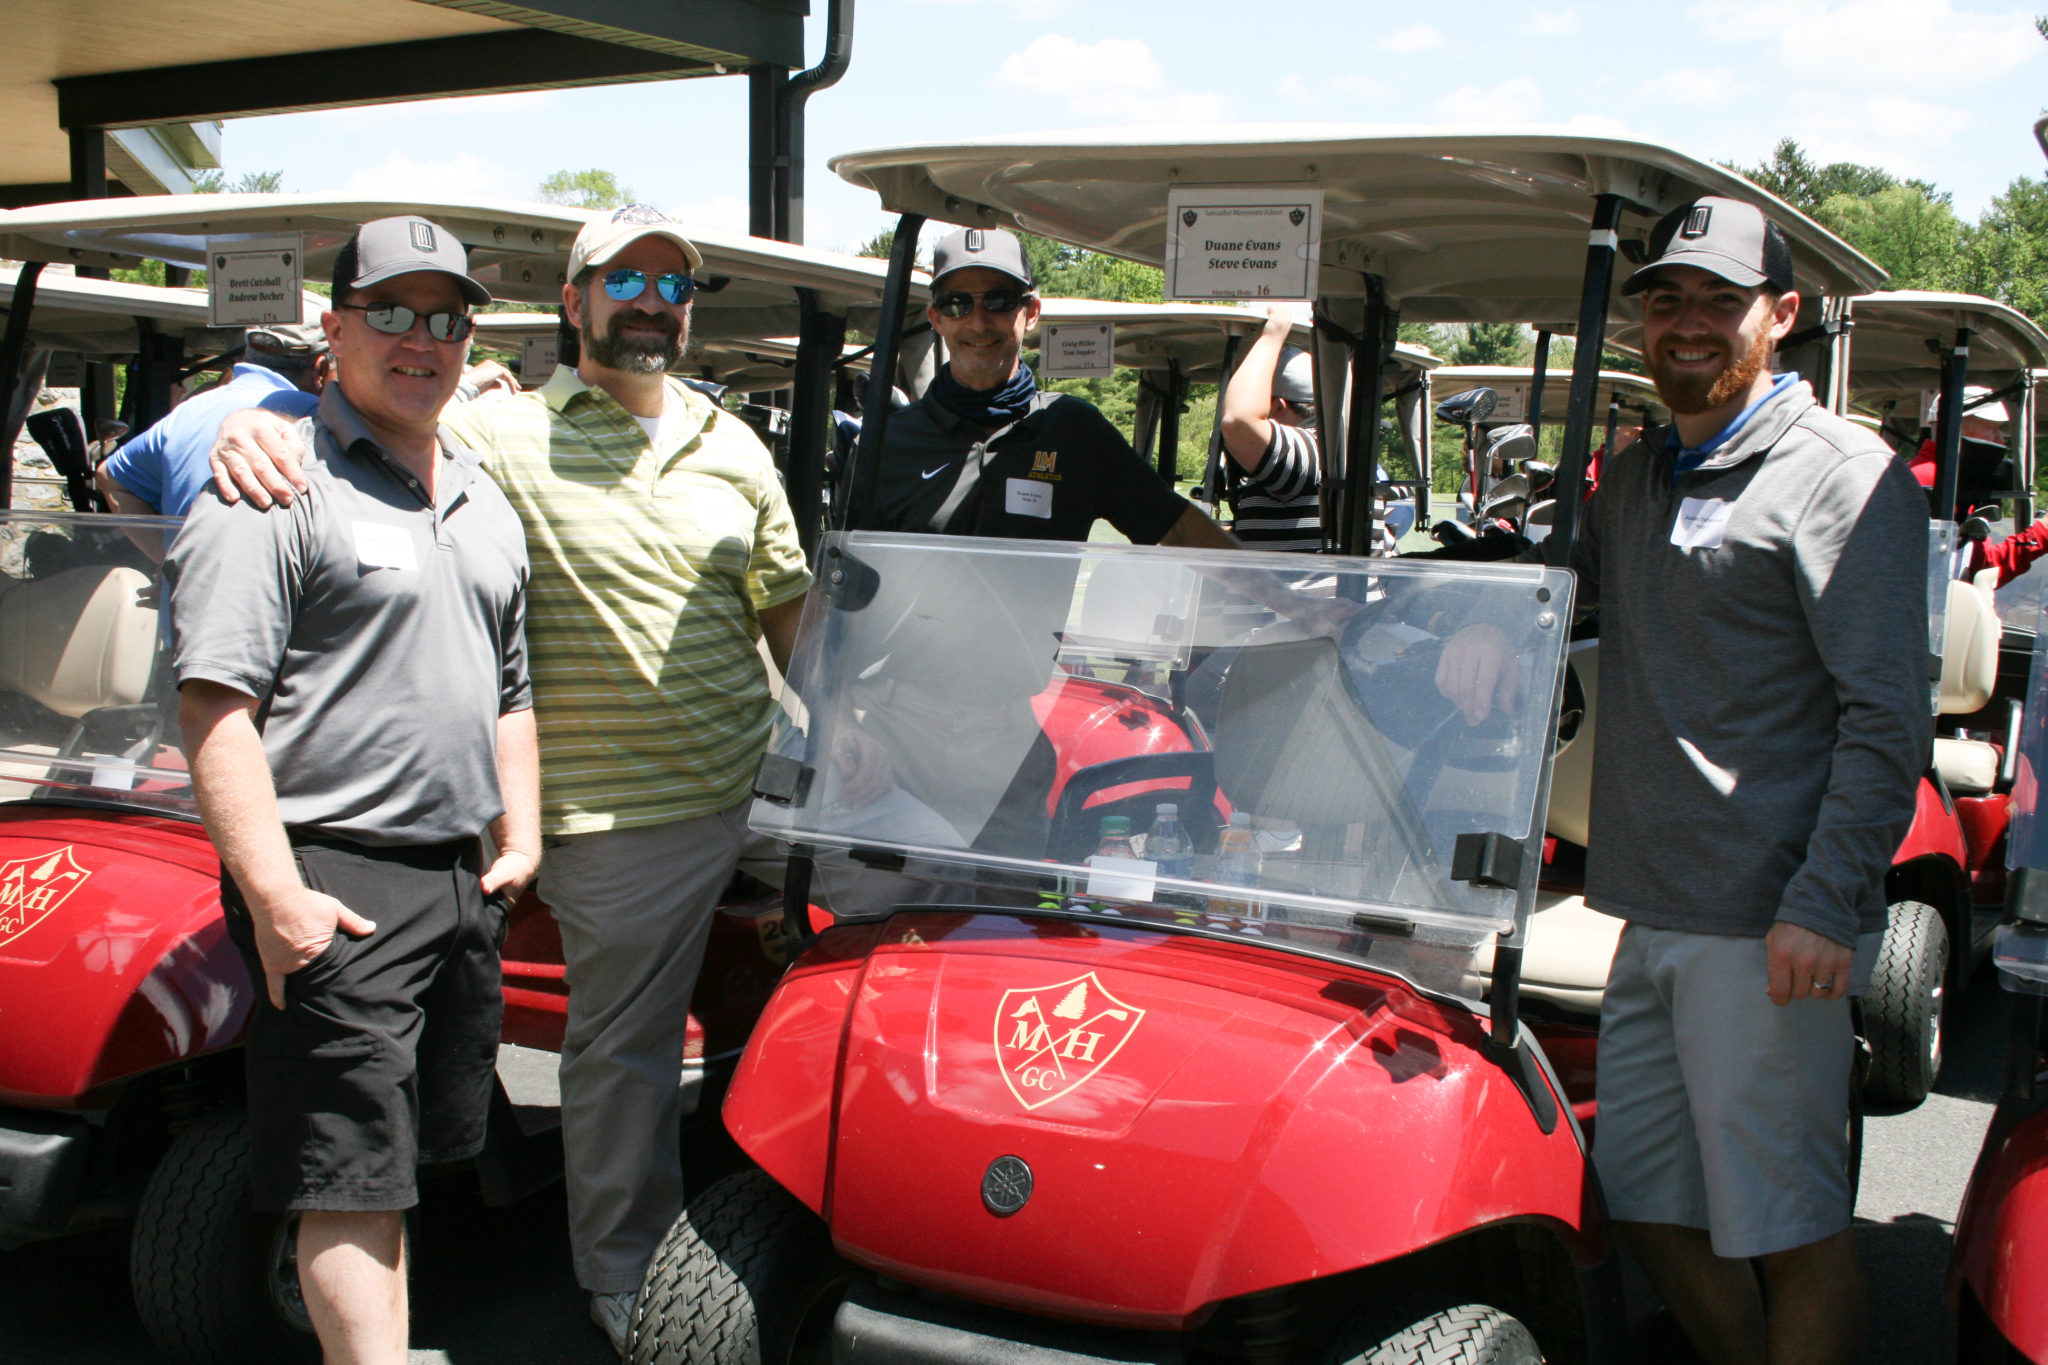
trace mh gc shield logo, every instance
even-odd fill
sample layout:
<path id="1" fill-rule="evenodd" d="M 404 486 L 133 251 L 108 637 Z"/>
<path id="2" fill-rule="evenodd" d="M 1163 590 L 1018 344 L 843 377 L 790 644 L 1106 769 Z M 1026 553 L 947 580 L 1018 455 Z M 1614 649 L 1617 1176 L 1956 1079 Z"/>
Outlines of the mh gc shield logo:
<path id="1" fill-rule="evenodd" d="M 13 860 L 0 865 L 0 946 L 19 936 L 60 907 L 91 874 L 72 857 L 72 845 L 54 851 Z"/>
<path id="2" fill-rule="evenodd" d="M 998 1005 L 994 1021 L 996 1053 L 1006 1084 L 1026 1110 L 1033 1110 L 1073 1092 L 1095 1076 L 1134 1034 L 1146 1011 L 1114 997 L 1092 972 L 1080 977 L 1036 988 L 1007 990 Z"/>

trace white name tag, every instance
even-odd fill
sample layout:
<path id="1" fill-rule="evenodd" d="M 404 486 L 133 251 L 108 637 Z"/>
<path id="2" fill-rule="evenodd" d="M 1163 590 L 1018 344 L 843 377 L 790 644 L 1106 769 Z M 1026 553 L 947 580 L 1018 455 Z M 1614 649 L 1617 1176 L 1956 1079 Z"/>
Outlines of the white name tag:
<path id="1" fill-rule="evenodd" d="M 1150 900 L 1154 894 L 1156 886 L 1157 863 L 1149 860 L 1093 855 L 1087 860 L 1090 871 L 1085 894 L 1113 899 Z"/>
<path id="2" fill-rule="evenodd" d="M 1719 499 L 1686 498 L 1682 500 L 1670 537 L 1670 543 L 1677 548 L 1716 548 L 1722 544 L 1734 503 Z"/>
<path id="3" fill-rule="evenodd" d="M 1005 511 L 1011 514 L 1051 519 L 1053 489 L 1049 483 L 1027 479 L 1010 478 L 1006 482 Z"/>
<path id="4" fill-rule="evenodd" d="M 413 537 L 407 528 L 377 523 L 356 522 L 353 528 L 360 565 L 367 568 L 385 568 L 410 571 L 418 569 Z"/>

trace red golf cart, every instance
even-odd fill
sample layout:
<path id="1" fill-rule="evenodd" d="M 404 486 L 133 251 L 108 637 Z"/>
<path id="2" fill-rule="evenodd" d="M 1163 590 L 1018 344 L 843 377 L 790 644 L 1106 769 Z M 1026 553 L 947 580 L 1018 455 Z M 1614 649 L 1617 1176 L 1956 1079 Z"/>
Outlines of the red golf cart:
<path id="1" fill-rule="evenodd" d="M 1617 139 L 1228 129 L 1200 141 L 1052 138 L 862 152 L 834 164 L 900 213 L 891 281 L 905 278 L 923 217 L 1029 230 L 1158 264 L 1165 256 L 1171 184 L 1321 190 L 1317 404 L 1338 556 L 1313 559 L 851 533 L 828 543 L 792 683 L 792 725 L 762 769 L 754 820 L 807 850 L 837 919 L 794 962 L 752 1038 L 724 1107 L 728 1130 L 757 1164 L 693 1198 L 642 1286 L 634 1328 L 635 1362 L 874 1360 L 1615 1360 L 1623 1321 L 1599 1196 L 1574 1110 L 1590 1103 L 1590 1059 L 1569 1016 L 1523 994 L 1539 880 L 1559 869 L 1543 827 L 1556 737 L 1582 735 L 1587 702 L 1567 667 L 1569 578 L 1553 568 L 1348 557 L 1375 543 L 1374 469 L 1397 321 L 1521 320 L 1578 330 L 1552 563 L 1568 556 L 1593 428 L 1610 288 L 1657 215 L 1708 190 L 1760 202 L 1785 223 L 1811 310 L 1882 279 L 1854 250 L 1738 178 L 1665 149 Z M 1189 742 L 1181 753 L 1130 752 L 1067 772 L 1023 699 L 1115 673 L 1157 689 Z M 1447 714 L 1432 679 L 1444 635 L 1482 618 L 1519 641 L 1524 700 L 1511 722 L 1473 729 Z M 858 805 L 834 759 L 849 733 L 887 749 L 900 782 L 884 798 Z M 872 405 L 850 482 L 861 506 L 887 434 Z M 1150 845 L 1160 805 L 1173 803 L 1195 846 Z M 878 360 L 897 347 L 886 299 Z"/>

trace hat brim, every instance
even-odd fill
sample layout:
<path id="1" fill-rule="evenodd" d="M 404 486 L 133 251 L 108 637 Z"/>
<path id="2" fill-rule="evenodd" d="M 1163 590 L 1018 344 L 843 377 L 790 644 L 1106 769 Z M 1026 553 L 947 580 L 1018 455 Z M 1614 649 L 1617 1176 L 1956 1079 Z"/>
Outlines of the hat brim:
<path id="1" fill-rule="evenodd" d="M 436 273 L 445 275 L 456 281 L 465 301 L 480 308 L 493 302 L 493 297 L 485 287 L 468 275 L 436 265 L 411 262 L 398 262 L 358 277 L 349 287 L 356 289 L 364 288 L 404 275 L 416 273 Z"/>
<path id="2" fill-rule="evenodd" d="M 1768 277 L 1764 272 L 1724 253 L 1701 248 L 1684 248 L 1671 252 L 1639 268 L 1628 277 L 1621 289 L 1622 295 L 1632 295 L 1640 292 L 1650 284 L 1660 270 L 1672 266 L 1692 266 L 1744 287 L 1755 287 L 1768 283 Z"/>
<path id="3" fill-rule="evenodd" d="M 687 269 L 693 273 L 703 268 L 702 252 L 686 237 L 673 227 L 660 224 L 643 224 L 595 249 L 583 260 L 584 269 L 604 265 L 633 243 L 649 237 L 659 237 L 676 245 L 683 253 Z"/>
<path id="4" fill-rule="evenodd" d="M 1036 291 L 1034 282 L 1024 275 L 1000 265 L 985 261 L 977 261 L 953 267 L 942 275 L 934 276 L 930 290 L 935 297 L 941 290 L 942 282 L 954 275 L 970 269 L 985 269 L 1014 280 L 1028 292 Z"/>

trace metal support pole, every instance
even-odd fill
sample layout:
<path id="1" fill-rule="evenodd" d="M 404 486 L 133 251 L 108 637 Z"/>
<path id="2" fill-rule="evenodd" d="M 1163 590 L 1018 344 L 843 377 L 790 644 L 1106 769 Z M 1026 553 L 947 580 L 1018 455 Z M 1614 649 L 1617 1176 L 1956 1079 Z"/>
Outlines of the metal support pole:
<path id="1" fill-rule="evenodd" d="M 21 266 L 16 279 L 4 334 L 0 334 L 0 434 L 7 438 L 7 447 L 0 459 L 0 509 L 10 508 L 13 473 L 13 441 L 17 430 L 10 420 L 14 411 L 30 330 L 29 325 L 40 275 L 46 263 L 30 260 Z"/>
<path id="2" fill-rule="evenodd" d="M 1170 359 L 1158 429 L 1157 469 L 1163 480 L 1171 487 L 1176 480 L 1181 410 L 1189 386 L 1177 359 Z"/>
<path id="3" fill-rule="evenodd" d="M 1541 437 L 1544 414 L 1544 403 L 1548 362 L 1552 333 L 1549 329 L 1538 329 L 1536 338 L 1529 395 L 1529 408 L 1527 418 L 1535 438 L 1538 457 L 1541 458 Z"/>
<path id="4" fill-rule="evenodd" d="M 819 308 L 813 290 L 799 288 L 800 322 L 789 433 L 787 472 L 788 495 L 805 559 L 815 564 L 815 549 L 823 527 L 822 517 L 826 451 L 832 435 L 830 408 L 835 364 L 844 346 L 846 318 Z"/>
<path id="5" fill-rule="evenodd" d="M 839 529 L 861 529 L 863 516 L 873 517 L 880 481 L 880 468 L 890 414 L 894 374 L 905 328 L 905 314 L 921 228 L 926 220 L 921 214 L 905 213 L 898 218 L 870 365 L 869 388 L 864 410 L 862 428 L 852 462 L 842 481 L 849 494 L 835 503 L 833 525 Z"/>
<path id="6" fill-rule="evenodd" d="M 1957 330 L 1952 349 L 1943 368 L 1941 404 L 1936 431 L 1936 474 L 1934 486 L 1934 515 L 1937 520 L 1955 520 L 1959 475 L 1963 393 L 1967 382 L 1971 329 L 1964 327 Z"/>
<path id="7" fill-rule="evenodd" d="M 1433 437 L 1435 421 L 1431 371 L 1423 370 L 1420 376 L 1421 389 L 1417 406 L 1418 440 L 1418 480 L 1415 496 L 1416 510 L 1415 531 L 1426 533 L 1430 527 L 1430 504 L 1433 474 Z"/>
<path id="8" fill-rule="evenodd" d="M 830 0 L 827 17 L 827 45 L 820 64 L 789 78 L 777 107 L 776 146 L 778 174 L 776 223 L 778 239 L 799 245 L 805 240 L 805 108 L 810 96 L 837 83 L 850 64 L 856 0 Z"/>
<path id="9" fill-rule="evenodd" d="M 1618 250 L 1618 225 L 1623 205 L 1619 195 L 1597 196 L 1589 238 L 1562 455 L 1557 474 L 1553 530 L 1544 543 L 1545 561 L 1554 566 L 1569 566 L 1576 542 L 1586 479 L 1615 258 Z"/>
<path id="10" fill-rule="evenodd" d="M 1370 277 L 1364 326 L 1351 355 L 1350 404 L 1345 433 L 1350 455 L 1347 461 L 1339 554 L 1369 556 L 1373 546 L 1373 501 L 1377 486 L 1377 458 L 1380 441 L 1380 413 L 1385 391 L 1385 366 L 1391 358 L 1395 315 L 1387 302 L 1384 287 L 1378 277 Z"/>
<path id="11" fill-rule="evenodd" d="M 749 234 L 757 237 L 776 238 L 778 210 L 784 202 L 781 192 L 782 149 L 777 139 L 788 76 L 787 68 L 763 65 L 748 68 L 749 98 Z"/>
<path id="12" fill-rule="evenodd" d="M 1210 515 L 1220 520 L 1228 474 L 1222 464 L 1228 457 L 1224 450 L 1221 431 L 1222 396 L 1234 374 L 1242 348 L 1242 337 L 1234 332 L 1226 337 L 1214 412 L 1200 489 L 1208 502 Z"/>

